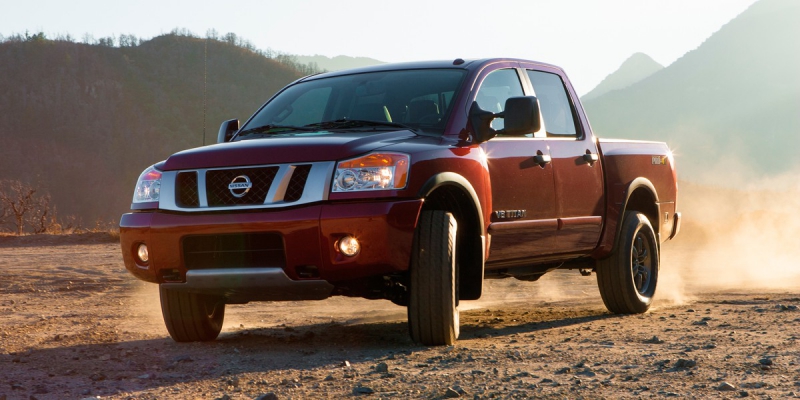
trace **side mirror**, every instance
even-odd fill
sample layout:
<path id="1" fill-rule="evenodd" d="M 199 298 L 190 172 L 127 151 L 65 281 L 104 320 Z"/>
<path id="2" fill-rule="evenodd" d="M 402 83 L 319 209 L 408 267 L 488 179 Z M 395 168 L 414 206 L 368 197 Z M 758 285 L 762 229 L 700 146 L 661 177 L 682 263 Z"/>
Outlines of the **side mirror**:
<path id="1" fill-rule="evenodd" d="M 220 126 L 217 141 L 217 143 L 224 143 L 230 141 L 233 136 L 239 129 L 239 119 L 232 119 L 223 122 Z"/>
<path id="2" fill-rule="evenodd" d="M 477 102 L 473 102 L 469 114 L 469 119 L 474 131 L 474 138 L 476 143 L 481 143 L 487 141 L 496 136 L 498 132 L 491 127 L 491 122 L 497 115 L 489 111 L 484 110 L 479 106 Z"/>
<path id="3" fill-rule="evenodd" d="M 501 116 L 504 116 L 504 129 L 498 132 L 499 134 L 512 135 L 512 136 L 523 135 L 540 130 L 540 111 L 537 98 L 533 96 L 526 96 L 524 97 L 514 97 L 506 99 L 505 109 Z"/>
<path id="4" fill-rule="evenodd" d="M 469 115 L 470 121 L 474 130 L 475 142 L 480 143 L 490 140 L 499 134 L 514 136 L 519 136 L 531 133 L 540 130 L 541 125 L 540 118 L 540 111 L 537 98 L 533 96 L 525 96 L 523 97 L 513 97 L 506 100 L 504 112 L 498 113 L 494 113 L 481 109 L 477 102 L 473 102 Z M 498 131 L 491 128 L 491 123 L 494 118 L 504 118 L 504 129 Z"/>

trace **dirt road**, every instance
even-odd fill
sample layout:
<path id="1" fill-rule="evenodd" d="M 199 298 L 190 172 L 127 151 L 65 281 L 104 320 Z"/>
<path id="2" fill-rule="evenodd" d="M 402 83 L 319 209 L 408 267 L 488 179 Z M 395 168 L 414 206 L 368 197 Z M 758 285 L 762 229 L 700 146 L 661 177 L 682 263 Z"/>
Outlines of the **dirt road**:
<path id="1" fill-rule="evenodd" d="M 0 237 L 0 399 L 165 398 L 243 399 L 334 398 L 361 396 L 368 398 L 531 398 L 736 397 L 777 398 L 800 397 L 800 290 L 762 288 L 691 291 L 685 278 L 664 276 L 664 294 L 646 315 L 616 316 L 605 312 L 594 279 L 571 271 L 557 271 L 536 282 L 491 281 L 483 301 L 461 303 L 461 338 L 456 346 L 427 348 L 413 344 L 408 337 L 404 309 L 385 301 L 338 298 L 317 302 L 260 303 L 228 307 L 223 335 L 213 343 L 179 344 L 170 340 L 160 316 L 157 287 L 137 281 L 125 272 L 117 245 L 101 234 L 66 237 Z M 664 271 L 682 262 L 666 247 Z M 684 282 L 678 295 L 670 282 Z"/>

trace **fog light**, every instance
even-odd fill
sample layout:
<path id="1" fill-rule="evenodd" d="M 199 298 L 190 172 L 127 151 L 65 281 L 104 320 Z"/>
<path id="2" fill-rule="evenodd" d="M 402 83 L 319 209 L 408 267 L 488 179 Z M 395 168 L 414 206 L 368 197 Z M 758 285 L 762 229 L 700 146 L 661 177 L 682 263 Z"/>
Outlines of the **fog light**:
<path id="1" fill-rule="evenodd" d="M 338 241 L 338 247 L 341 253 L 349 257 L 352 257 L 358 254 L 360 250 L 360 244 L 357 239 L 351 236 L 345 236 Z"/>
<path id="2" fill-rule="evenodd" d="M 140 243 L 137 249 L 137 256 L 139 260 L 143 263 L 147 263 L 149 260 L 149 253 L 147 245 L 143 243 Z"/>

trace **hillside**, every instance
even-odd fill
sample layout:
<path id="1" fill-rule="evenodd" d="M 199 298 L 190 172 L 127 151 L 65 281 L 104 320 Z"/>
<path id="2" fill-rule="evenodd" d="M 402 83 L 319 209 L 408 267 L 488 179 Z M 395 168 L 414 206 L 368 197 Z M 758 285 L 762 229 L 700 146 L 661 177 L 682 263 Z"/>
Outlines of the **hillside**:
<path id="1" fill-rule="evenodd" d="M 78 215 L 89 227 L 97 220 L 117 220 L 129 207 L 136 178 L 144 168 L 178 150 L 202 145 L 205 124 L 206 144 L 214 143 L 220 122 L 232 118 L 245 119 L 276 91 L 301 75 L 296 70 L 248 50 L 215 40 L 206 40 L 169 34 L 136 45 L 120 48 L 50 40 L 8 41 L 0 44 L 0 137 L 0 179 L 15 179 L 28 182 L 50 193 L 60 215 Z M 207 79 L 207 99 L 204 118 L 204 79 Z M 207 49 L 207 75 L 204 74 L 204 53 Z"/>
<path id="2" fill-rule="evenodd" d="M 298 63 L 315 66 L 322 70 L 333 71 L 383 64 L 384 62 L 370 58 L 364 57 L 336 56 L 332 58 L 320 55 L 315 55 L 313 56 L 294 56 Z"/>
<path id="3" fill-rule="evenodd" d="M 765 174 L 774 175 L 790 171 L 799 164 L 795 153 L 800 141 L 800 49 L 794 41 L 800 37 L 800 2 L 793 0 L 761 0 L 724 26 L 701 45 L 666 68 L 627 88 L 608 93 L 584 104 L 595 131 L 602 137 L 642 138 L 667 141 L 676 152 L 680 173 L 683 179 L 733 185 L 748 181 Z"/>
<path id="4" fill-rule="evenodd" d="M 623 89 L 641 81 L 664 68 L 663 66 L 644 53 L 635 53 L 623 62 L 621 66 L 614 72 L 601 81 L 596 87 L 582 97 L 582 101 L 587 101 L 598 97 L 615 90 Z"/>

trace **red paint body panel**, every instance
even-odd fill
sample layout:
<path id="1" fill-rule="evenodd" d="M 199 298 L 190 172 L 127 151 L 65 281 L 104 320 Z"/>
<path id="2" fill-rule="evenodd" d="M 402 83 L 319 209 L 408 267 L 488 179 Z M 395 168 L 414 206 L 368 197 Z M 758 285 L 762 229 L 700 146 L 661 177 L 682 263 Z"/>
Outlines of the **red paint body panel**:
<path id="1" fill-rule="evenodd" d="M 601 242 L 593 254 L 596 257 L 601 257 L 610 253 L 613 248 L 616 230 L 624 209 L 631 184 L 644 176 L 654 186 L 657 203 L 659 219 L 651 222 L 659 235 L 662 242 L 670 238 L 674 226 L 672 222 L 676 211 L 677 191 L 677 175 L 672 154 L 666 144 L 657 142 L 608 140 L 602 138 L 599 142 L 602 151 L 606 170 L 607 192 L 606 225 Z M 654 163 L 654 157 L 658 157 L 659 163 Z M 664 219 L 665 214 L 670 217 Z"/>
<path id="2" fill-rule="evenodd" d="M 272 139 L 250 140 L 214 145 L 187 150 L 172 155 L 164 166 L 164 170 L 174 170 L 286 163 L 299 163 L 326 160 L 340 160 L 350 158 L 400 141 L 412 139 L 415 135 L 408 131 L 401 131 L 367 134 L 359 133 L 318 135 L 311 140 L 301 137 Z"/>
<path id="3" fill-rule="evenodd" d="M 533 157 L 538 154 L 549 154 L 547 142 L 543 140 L 522 138 L 496 138 L 483 144 L 488 160 L 493 210 L 526 210 L 526 216 L 509 221 L 492 215 L 490 229 L 492 238 L 489 262 L 528 258 L 532 254 L 539 255 L 557 253 L 554 248 L 557 224 L 547 223 L 557 218 L 553 165 L 549 164 L 541 166 L 535 163 Z"/>
<path id="4" fill-rule="evenodd" d="M 120 239 L 124 264 L 129 272 L 136 277 L 142 280 L 150 282 L 157 283 L 156 270 L 152 266 L 152 262 L 146 264 L 135 261 L 135 256 L 139 244 L 144 243 L 150 244 L 150 227 L 153 213 L 131 213 L 122 215 L 120 223 Z"/>
<path id="5" fill-rule="evenodd" d="M 147 281 L 155 281 L 159 269 L 177 269 L 184 275 L 187 269 L 184 265 L 181 240 L 186 236 L 197 235 L 276 232 L 281 234 L 286 248 L 286 266 L 321 264 L 319 250 L 319 225 L 321 205 L 303 208 L 273 212 L 191 215 L 156 212 L 124 214 L 120 223 L 123 249 L 129 248 L 136 243 L 146 243 L 150 250 L 150 258 Z M 287 275 L 297 278 L 293 268 L 286 268 Z M 126 259 L 126 267 L 131 270 Z"/>
<path id="6" fill-rule="evenodd" d="M 401 272 L 408 269 L 415 227 L 422 205 L 422 200 L 407 200 L 409 201 L 348 204 L 333 204 L 323 206 L 320 221 L 320 252 L 324 260 L 320 278 L 333 282 Z M 336 242 L 345 235 L 351 235 L 360 240 L 362 251 L 355 257 L 347 257 L 334 250 Z"/>
<path id="7" fill-rule="evenodd" d="M 394 202 L 327 204 L 279 211 L 214 215 L 185 215 L 156 212 L 124 214 L 120 223 L 123 255 L 127 269 L 138 278 L 151 282 L 159 282 L 158 271 L 164 269 L 178 269 L 183 276 L 187 270 L 182 255 L 182 240 L 185 236 L 238 233 L 279 233 L 283 239 L 286 259 L 285 273 L 292 279 L 300 279 L 294 267 L 311 265 L 319 267 L 320 279 L 332 281 L 361 278 L 407 270 L 414 229 L 423 200 L 407 200 Z M 335 242 L 346 234 L 361 239 L 363 251 L 355 257 L 347 258 L 333 251 Z M 139 243 L 146 243 L 150 250 L 150 260 L 147 266 L 139 265 L 134 261 L 134 254 Z"/>
<path id="8" fill-rule="evenodd" d="M 602 226 L 601 221 L 604 214 L 605 201 L 603 183 L 603 163 L 599 161 L 591 164 L 584 160 L 583 156 L 588 153 L 597 154 L 597 146 L 593 141 L 585 139 L 579 140 L 551 139 L 549 143 L 555 172 L 555 184 L 557 215 L 561 222 L 559 228 L 555 247 L 560 252 L 585 252 L 593 250 L 599 239 Z"/>

